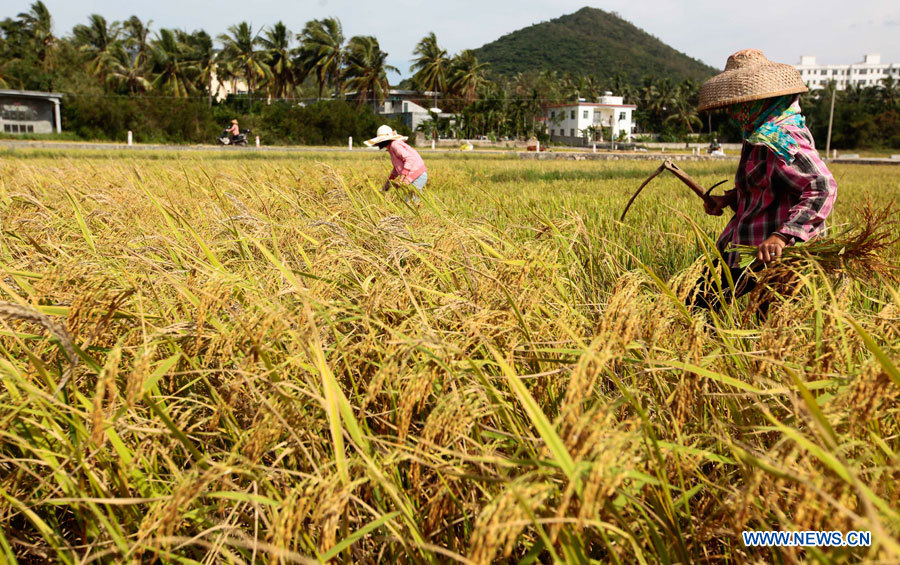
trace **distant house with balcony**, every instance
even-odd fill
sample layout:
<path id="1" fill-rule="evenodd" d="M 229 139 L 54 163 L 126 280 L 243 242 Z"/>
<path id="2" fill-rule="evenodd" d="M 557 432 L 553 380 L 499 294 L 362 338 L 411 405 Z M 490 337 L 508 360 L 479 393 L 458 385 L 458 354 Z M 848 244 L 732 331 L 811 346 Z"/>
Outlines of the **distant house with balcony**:
<path id="1" fill-rule="evenodd" d="M 634 129 L 633 116 L 636 105 L 625 104 L 622 96 L 613 96 L 611 92 L 606 92 L 594 103 L 582 98 L 568 103 L 548 106 L 545 110 L 546 125 L 551 141 L 572 145 L 585 145 L 595 142 L 617 140 L 623 137 L 630 142 Z M 607 134 L 604 138 L 604 128 Z"/>

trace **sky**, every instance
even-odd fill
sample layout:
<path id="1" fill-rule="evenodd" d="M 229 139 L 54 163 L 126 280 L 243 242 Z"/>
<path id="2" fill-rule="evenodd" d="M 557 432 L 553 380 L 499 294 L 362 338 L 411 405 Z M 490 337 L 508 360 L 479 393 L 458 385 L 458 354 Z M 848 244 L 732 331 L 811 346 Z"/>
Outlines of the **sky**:
<path id="1" fill-rule="evenodd" d="M 439 1 L 392 0 L 384 3 L 371 0 L 109 0 L 44 0 L 54 18 L 54 33 L 67 36 L 74 25 L 85 22 L 89 14 L 98 13 L 110 20 L 122 20 L 134 15 L 154 21 L 152 29 L 163 27 L 205 30 L 215 37 L 239 21 L 249 21 L 255 28 L 282 20 L 293 32 L 299 32 L 307 20 L 333 16 L 341 19 L 345 36 L 374 35 L 389 54 L 388 62 L 401 70 L 402 75 L 390 75 L 392 81 L 409 75 L 410 60 L 416 43 L 429 32 L 435 31 L 439 44 L 451 53 L 482 45 L 512 31 L 590 6 L 613 12 L 686 54 L 722 69 L 729 54 L 745 48 L 759 48 L 772 60 L 795 65 L 801 55 L 815 55 L 821 64 L 845 64 L 861 61 L 865 53 L 881 53 L 882 61 L 900 63 L 900 4 L 897 0 L 815 1 L 755 0 L 751 3 L 725 0 L 611 0 L 604 2 L 585 0 L 447 0 Z M 0 18 L 10 17 L 28 9 L 33 0 L 0 0 Z"/>

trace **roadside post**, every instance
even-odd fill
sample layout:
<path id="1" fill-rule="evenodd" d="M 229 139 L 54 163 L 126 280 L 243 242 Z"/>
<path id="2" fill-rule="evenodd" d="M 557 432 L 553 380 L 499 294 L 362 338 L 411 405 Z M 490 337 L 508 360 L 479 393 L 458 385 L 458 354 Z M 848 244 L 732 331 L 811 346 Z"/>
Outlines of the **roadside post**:
<path id="1" fill-rule="evenodd" d="M 827 157 L 830 152 L 830 146 L 832 131 L 834 112 L 835 101 L 836 93 L 837 88 L 836 81 L 832 81 L 831 88 L 832 86 L 832 94 L 830 107 L 829 122 L 828 127 L 825 156 Z"/>

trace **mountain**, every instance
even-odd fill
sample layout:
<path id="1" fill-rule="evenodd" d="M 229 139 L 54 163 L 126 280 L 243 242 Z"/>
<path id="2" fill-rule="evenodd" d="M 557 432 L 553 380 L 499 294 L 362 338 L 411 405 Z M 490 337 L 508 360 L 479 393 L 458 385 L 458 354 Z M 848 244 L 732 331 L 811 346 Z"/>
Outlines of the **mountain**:
<path id="1" fill-rule="evenodd" d="M 594 8 L 586 7 L 574 13 L 512 32 L 475 50 L 479 61 L 490 63 L 492 72 L 499 75 L 512 76 L 519 72 L 553 70 L 560 74 L 569 73 L 594 76 L 603 79 L 619 74 L 628 82 L 636 85 L 646 76 L 676 80 L 690 79 L 703 80 L 719 71 L 674 49 L 616 14 Z"/>

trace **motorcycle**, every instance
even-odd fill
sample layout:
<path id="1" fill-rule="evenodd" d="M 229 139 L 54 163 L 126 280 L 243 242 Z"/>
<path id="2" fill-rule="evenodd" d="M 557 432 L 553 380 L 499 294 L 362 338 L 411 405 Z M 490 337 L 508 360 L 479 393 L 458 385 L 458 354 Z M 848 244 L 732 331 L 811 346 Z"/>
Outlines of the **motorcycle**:
<path id="1" fill-rule="evenodd" d="M 232 136 L 226 128 L 217 139 L 218 144 L 224 145 L 247 146 L 250 133 L 250 129 L 241 129 L 239 134 L 235 136 Z"/>

